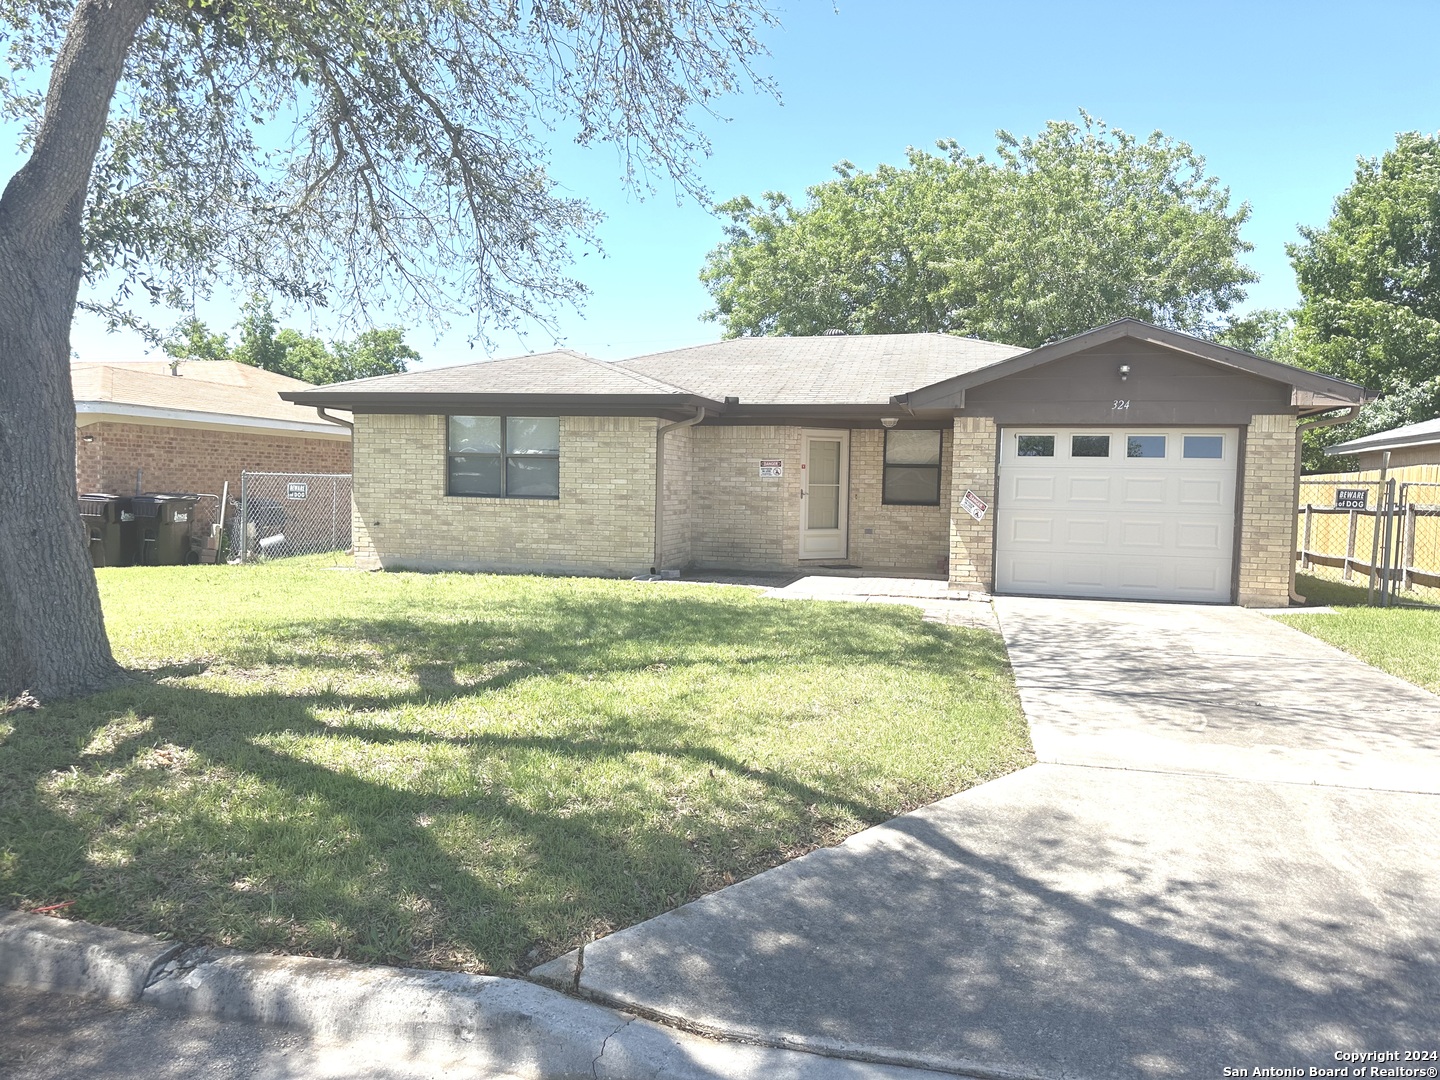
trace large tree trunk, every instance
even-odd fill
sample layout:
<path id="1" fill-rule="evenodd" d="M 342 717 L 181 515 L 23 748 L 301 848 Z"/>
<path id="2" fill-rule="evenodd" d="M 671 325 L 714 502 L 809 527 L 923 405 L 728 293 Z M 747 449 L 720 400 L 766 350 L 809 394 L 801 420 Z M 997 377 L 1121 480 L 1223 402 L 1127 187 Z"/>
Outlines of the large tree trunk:
<path id="1" fill-rule="evenodd" d="M 75 415 L 69 368 L 69 336 L 81 274 L 84 199 L 112 97 L 135 33 L 147 17 L 154 0 L 80 0 L 53 69 L 44 115 L 31 158 L 11 180 L 0 199 L 0 703 L 28 691 L 43 700 L 89 692 L 114 683 L 122 674 L 112 658 L 77 508 L 74 467 Z"/>

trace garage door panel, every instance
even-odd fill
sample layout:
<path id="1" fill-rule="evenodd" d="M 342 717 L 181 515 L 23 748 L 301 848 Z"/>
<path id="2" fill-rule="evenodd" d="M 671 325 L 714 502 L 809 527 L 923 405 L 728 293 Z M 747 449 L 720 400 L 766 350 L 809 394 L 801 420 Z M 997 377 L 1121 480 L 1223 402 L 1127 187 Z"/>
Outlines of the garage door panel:
<path id="1" fill-rule="evenodd" d="M 1220 477 L 1205 478 L 1179 477 L 1179 504 L 1186 507 L 1207 507 L 1218 508 L 1227 507 L 1233 499 L 1233 489 L 1229 499 L 1225 498 L 1226 485 Z"/>
<path id="2" fill-rule="evenodd" d="M 1220 522 L 1212 520 L 1183 520 L 1177 523 L 1175 542 L 1176 548 L 1188 554 L 1203 553 L 1213 553 L 1218 554 L 1228 551 L 1232 538 L 1226 534 Z"/>
<path id="3" fill-rule="evenodd" d="M 1085 518 L 1070 518 L 1064 522 L 1063 536 L 1066 547 L 1105 547 L 1109 540 L 1110 523 L 1107 519 Z"/>
<path id="4" fill-rule="evenodd" d="M 1158 520 L 1146 520 L 1122 519 L 1120 523 L 1119 547 L 1126 549 L 1151 549 L 1162 550 L 1166 545 L 1166 531 L 1165 522 Z"/>
<path id="5" fill-rule="evenodd" d="M 1163 506 L 1167 501 L 1169 482 L 1168 478 L 1163 476 L 1147 476 L 1145 477 L 1123 477 L 1121 487 L 1121 500 L 1123 505 L 1146 505 Z"/>
<path id="6" fill-rule="evenodd" d="M 1070 457 L 1075 445 L 1094 450 L 1096 429 L 1024 429 L 1029 436 L 1053 436 L 1054 456 L 1020 458 L 1013 443 L 1018 429 L 1005 429 L 997 515 L 996 588 L 1004 592 L 1103 598 L 1209 601 L 1227 601 L 1231 597 L 1238 434 L 1234 429 L 1110 429 L 1110 458 Z M 1124 456 L 1131 436 L 1164 436 L 1165 456 L 1133 458 Z M 1221 456 L 1185 456 L 1184 446 L 1213 450 L 1218 438 Z M 1071 437 L 1078 434 L 1093 436 L 1076 443 Z"/>
<path id="7" fill-rule="evenodd" d="M 1066 495 L 1070 504 L 1103 504 L 1110 502 L 1112 485 L 1110 477 L 1080 476 L 1069 476 Z"/>
<path id="8" fill-rule="evenodd" d="M 1037 544 L 1050 545 L 1054 540 L 1054 519 L 1048 517 L 1018 516 L 1012 518 L 1009 532 L 1011 540 L 1019 544 Z"/>
<path id="9" fill-rule="evenodd" d="M 1072 588 L 1102 589 L 1108 584 L 1111 573 L 1110 560 L 1098 557 L 1088 558 L 1082 556 L 1066 558 L 1061 565 L 1061 581 L 1066 586 Z"/>
<path id="10" fill-rule="evenodd" d="M 1017 503 L 1036 502 L 1049 502 L 1055 499 L 1055 478 L 1051 476 L 1022 474 L 1015 477 L 1012 489 L 1014 499 Z"/>

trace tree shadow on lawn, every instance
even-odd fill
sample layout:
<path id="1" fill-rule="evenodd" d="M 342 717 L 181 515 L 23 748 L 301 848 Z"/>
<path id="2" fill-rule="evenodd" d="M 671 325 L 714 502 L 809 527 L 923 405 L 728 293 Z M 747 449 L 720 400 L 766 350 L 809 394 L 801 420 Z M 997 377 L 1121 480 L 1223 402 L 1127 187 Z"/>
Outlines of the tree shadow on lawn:
<path id="1" fill-rule="evenodd" d="M 279 623 L 265 655 L 281 668 L 314 668 L 341 682 L 297 693 L 224 691 L 184 661 L 150 673 L 161 680 L 11 718 L 14 730 L 0 747 L 0 879 L 11 902 L 29 905 L 74 898 L 79 917 L 196 942 L 495 972 L 523 970 L 594 935 L 638 921 L 890 814 L 862 768 L 810 774 L 744 760 L 685 717 L 702 719 L 708 696 L 690 686 L 667 699 L 673 711 L 636 715 L 624 698 L 586 703 L 585 714 L 517 731 L 474 720 L 431 722 L 426 709 L 480 706 L 526 679 L 612 677 L 703 667 L 757 665 L 752 690 L 772 676 L 769 665 L 811 663 L 999 675 L 1007 665 L 999 638 L 927 625 L 905 613 L 671 602 L 649 599 L 619 604 L 562 597 L 513 612 L 475 611 L 412 618 L 346 616 Z M 345 689 L 342 674 L 375 667 L 403 676 L 394 692 Z M 774 716 L 760 709 L 751 726 Z"/>

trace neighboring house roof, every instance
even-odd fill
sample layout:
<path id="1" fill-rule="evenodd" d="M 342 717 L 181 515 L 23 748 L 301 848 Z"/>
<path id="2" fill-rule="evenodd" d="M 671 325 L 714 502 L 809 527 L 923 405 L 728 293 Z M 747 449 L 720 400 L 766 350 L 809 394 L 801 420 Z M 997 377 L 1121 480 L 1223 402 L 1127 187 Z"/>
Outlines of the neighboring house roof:
<path id="1" fill-rule="evenodd" d="M 1406 447 L 1431 444 L 1440 444 L 1440 417 L 1372 434 L 1328 447 L 1325 452 L 1329 455 L 1339 455 L 1390 450 Z"/>
<path id="2" fill-rule="evenodd" d="M 322 406 L 387 409 L 493 407 L 665 409 L 701 406 L 730 415 L 778 413 L 821 414 L 841 407 L 860 416 L 893 413 L 900 402 L 912 409 L 951 409 L 966 389 L 1121 338 L 1147 341 L 1292 387 L 1292 405 L 1313 412 L 1368 400 L 1364 388 L 1127 318 L 1096 330 L 1032 350 L 941 333 L 937 334 L 739 338 L 607 363 L 567 350 L 401 374 L 283 393 L 287 400 Z"/>
<path id="3" fill-rule="evenodd" d="M 76 363 L 71 366 L 72 386 L 80 424 L 106 419 L 197 424 L 235 428 L 276 430 L 298 434 L 347 435 L 345 427 L 322 420 L 312 408 L 283 400 L 280 393 L 310 389 L 312 384 L 233 361 L 183 361 L 172 375 L 168 361 L 109 363 Z"/>

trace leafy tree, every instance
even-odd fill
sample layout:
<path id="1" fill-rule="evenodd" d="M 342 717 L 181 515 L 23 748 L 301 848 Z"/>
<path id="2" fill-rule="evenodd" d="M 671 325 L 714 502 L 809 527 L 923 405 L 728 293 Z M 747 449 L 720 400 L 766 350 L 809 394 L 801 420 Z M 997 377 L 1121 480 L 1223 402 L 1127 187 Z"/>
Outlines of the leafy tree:
<path id="1" fill-rule="evenodd" d="M 1364 408 L 1355 422 L 1307 435 L 1304 464 L 1307 471 L 1334 471 L 1354 466 L 1354 459 L 1325 457 L 1324 447 L 1387 429 L 1440 416 L 1440 137 L 1404 132 L 1381 158 L 1360 158 L 1352 184 L 1337 197 L 1326 228 L 1301 227 L 1302 242 L 1287 246 L 1302 297 L 1285 359 L 1324 373 L 1361 383 L 1380 393 L 1380 399 Z"/>
<path id="2" fill-rule="evenodd" d="M 1156 132 L 1143 141 L 1082 113 L 1081 123 L 1051 122 L 1039 136 L 1019 138 L 1000 130 L 996 162 L 968 153 L 952 141 L 939 143 L 940 155 L 910 149 L 907 166 L 860 171 L 846 161 L 836 167 L 837 179 L 809 188 L 804 206 L 775 191 L 756 201 L 742 195 L 717 207 L 729 220 L 724 241 L 710 253 L 701 275 L 716 305 L 704 317 L 721 322 L 727 336 L 820 333 L 832 327 L 854 333 L 942 331 L 1034 347 L 1126 315 L 1205 335 L 1217 332 L 1255 275 L 1238 260 L 1252 247 L 1238 236 L 1250 207 L 1229 208 L 1230 195 L 1190 147 Z"/>
<path id="3" fill-rule="evenodd" d="M 242 309 L 240 344 L 232 349 L 227 335 L 211 333 L 205 323 L 193 317 L 182 321 L 163 343 L 166 353 L 175 360 L 234 360 L 316 384 L 321 384 L 402 372 L 422 358 L 418 352 L 406 344 L 402 328 L 371 329 L 362 333 L 352 341 L 335 340 L 329 346 L 319 337 L 307 336 L 294 329 L 280 327 L 268 299 L 253 295 Z"/>
<path id="4" fill-rule="evenodd" d="M 564 271 L 571 241 L 593 238 L 594 213 L 548 177 L 542 135 L 548 125 L 564 124 L 581 143 L 611 140 L 621 148 L 625 177 L 642 187 L 659 171 L 697 195 L 701 189 L 688 166 L 705 148 L 694 118 L 749 76 L 765 14 L 761 0 L 512 0 L 369 0 L 0 0 L 12 76 L 0 83 L 5 111 L 26 119 L 28 159 L 0 194 L 0 512 L 0 700 L 30 690 L 44 699 L 106 686 L 118 679 L 75 511 L 73 424 L 68 332 L 82 281 L 119 283 L 88 305 L 118 321 L 135 321 L 135 298 L 180 306 L 215 280 L 236 279 L 291 300 L 367 311 L 373 304 L 484 315 L 489 326 L 513 325 L 584 292 Z"/>
<path id="5" fill-rule="evenodd" d="M 306 379 L 315 383 L 344 381 L 407 371 L 409 365 L 421 361 L 420 354 L 405 343 L 403 331 L 397 328 L 384 328 L 365 331 L 352 342 L 335 342 L 332 348 L 332 366 L 322 371 L 317 369 L 314 373 L 317 377 Z"/>
<path id="6" fill-rule="evenodd" d="M 226 335 L 212 333 L 204 322 L 192 316 L 181 323 L 164 341 L 164 350 L 174 361 L 211 361 L 232 359 L 231 348 Z"/>
<path id="7" fill-rule="evenodd" d="M 231 359 L 264 370 L 285 373 L 286 356 L 289 346 L 280 340 L 281 331 L 270 298 L 253 292 L 241 308 L 241 318 L 238 324 L 239 342 L 233 351 Z"/>

